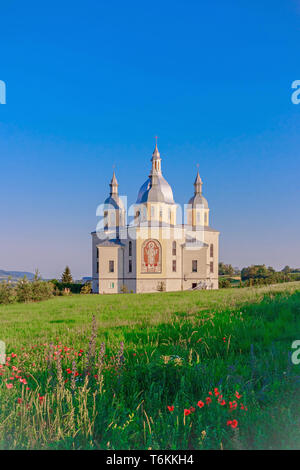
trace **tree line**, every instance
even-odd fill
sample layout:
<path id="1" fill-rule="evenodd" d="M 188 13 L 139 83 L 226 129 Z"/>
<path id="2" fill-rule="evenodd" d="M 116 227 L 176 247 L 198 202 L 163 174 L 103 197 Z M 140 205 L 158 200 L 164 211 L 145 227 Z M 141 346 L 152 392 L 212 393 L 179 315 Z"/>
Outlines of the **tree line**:
<path id="1" fill-rule="evenodd" d="M 33 280 L 31 281 L 25 276 L 14 283 L 10 278 L 0 282 L 0 304 L 8 304 L 18 302 L 24 303 L 25 302 L 35 302 L 49 299 L 54 296 L 67 295 L 74 293 L 87 294 L 91 293 L 91 283 L 88 282 L 83 285 L 75 282 L 74 283 L 70 268 L 67 265 L 60 280 L 54 279 L 47 281 L 42 280 L 37 270 Z"/>
<path id="2" fill-rule="evenodd" d="M 258 285 L 264 285 L 284 282 L 288 282 L 300 280 L 300 268 L 290 268 L 289 266 L 285 266 L 281 271 L 277 271 L 271 266 L 268 267 L 264 265 L 253 265 L 242 268 L 240 272 L 239 271 L 240 279 L 239 284 L 235 283 L 236 286 L 243 287 Z M 235 279 L 229 279 L 235 275 L 238 276 L 238 270 L 231 265 L 220 262 L 219 265 L 219 276 L 227 276 L 224 278 L 219 278 L 219 287 L 224 288 L 233 286 L 232 281 Z"/>

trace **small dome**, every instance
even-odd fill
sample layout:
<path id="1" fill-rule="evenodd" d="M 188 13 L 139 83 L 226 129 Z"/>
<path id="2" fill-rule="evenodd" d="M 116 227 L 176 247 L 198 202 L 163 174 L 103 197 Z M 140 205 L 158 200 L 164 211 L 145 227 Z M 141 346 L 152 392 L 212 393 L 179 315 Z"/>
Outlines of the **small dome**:
<path id="1" fill-rule="evenodd" d="M 112 194 L 114 195 L 110 195 L 104 202 L 104 209 L 112 209 L 112 208 L 116 210 L 124 210 L 124 206 L 123 202 L 120 197 L 116 194 Z"/>
<path id="2" fill-rule="evenodd" d="M 208 204 L 207 199 L 203 197 L 202 192 L 202 187 L 203 183 L 200 176 L 199 171 L 197 171 L 197 175 L 194 184 L 195 192 L 193 197 L 189 200 L 188 204 L 192 206 L 192 208 L 196 208 L 196 206 L 199 206 L 203 208 L 208 209 Z"/>
<path id="3" fill-rule="evenodd" d="M 188 204 L 192 206 L 192 208 L 196 208 L 196 206 L 200 206 L 201 209 L 202 205 L 205 209 L 208 209 L 208 203 L 205 197 L 204 197 L 200 194 L 196 194 L 189 200 Z"/>

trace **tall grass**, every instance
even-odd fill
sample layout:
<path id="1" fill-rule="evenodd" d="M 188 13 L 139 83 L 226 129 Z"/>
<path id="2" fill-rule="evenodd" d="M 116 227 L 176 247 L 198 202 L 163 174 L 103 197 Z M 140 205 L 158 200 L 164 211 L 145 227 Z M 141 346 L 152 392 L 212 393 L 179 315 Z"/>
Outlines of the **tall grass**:
<path id="1" fill-rule="evenodd" d="M 130 295 L 59 298 L 36 305 L 9 306 L 0 309 L 3 340 L 7 342 L 8 362 L 0 371 L 0 448 L 136 449 L 209 449 L 300 448 L 299 411 L 298 400 L 300 369 L 290 361 L 291 344 L 300 334 L 300 283 L 286 286 L 243 290 L 234 297 L 230 289 L 221 292 L 163 293 L 141 296 Z"/>

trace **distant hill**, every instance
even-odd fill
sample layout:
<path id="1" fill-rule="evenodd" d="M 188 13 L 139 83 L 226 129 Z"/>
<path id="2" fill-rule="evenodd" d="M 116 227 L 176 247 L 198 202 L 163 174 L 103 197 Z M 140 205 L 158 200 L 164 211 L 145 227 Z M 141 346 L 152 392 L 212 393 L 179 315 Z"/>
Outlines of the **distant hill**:
<path id="1" fill-rule="evenodd" d="M 29 272 L 15 271 L 9 271 L 1 270 L 0 268 L 0 281 L 8 279 L 10 277 L 15 281 L 19 279 L 24 277 L 26 274 L 26 277 L 30 280 L 32 280 L 34 278 L 34 274 Z"/>

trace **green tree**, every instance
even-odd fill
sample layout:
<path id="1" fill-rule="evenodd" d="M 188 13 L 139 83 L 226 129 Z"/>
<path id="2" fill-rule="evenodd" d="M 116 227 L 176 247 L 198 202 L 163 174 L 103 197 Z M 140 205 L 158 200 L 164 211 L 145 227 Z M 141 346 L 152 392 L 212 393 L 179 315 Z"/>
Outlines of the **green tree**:
<path id="1" fill-rule="evenodd" d="M 292 270 L 288 265 L 286 266 L 282 269 L 282 271 L 283 273 L 288 274 L 292 272 Z"/>
<path id="2" fill-rule="evenodd" d="M 50 282 L 43 281 L 39 273 L 36 269 L 34 278 L 31 284 L 32 296 L 32 301 L 37 301 L 46 300 L 50 298 L 53 294 L 54 288 L 54 283 Z"/>
<path id="3" fill-rule="evenodd" d="M 0 282 L 0 304 L 8 304 L 14 302 L 16 299 L 16 293 L 10 277 L 9 276 L 8 280 L 3 280 L 5 281 Z"/>
<path id="4" fill-rule="evenodd" d="M 270 267 L 268 268 L 264 265 L 251 265 L 251 266 L 243 268 L 241 272 L 241 278 L 242 280 L 255 279 L 264 279 L 269 277 L 275 273 L 274 269 Z"/>
<path id="5" fill-rule="evenodd" d="M 73 280 L 69 266 L 66 266 L 66 267 L 62 275 L 61 281 L 62 283 L 67 284 L 73 283 Z"/>
<path id="6" fill-rule="evenodd" d="M 17 283 L 16 288 L 16 298 L 18 302 L 28 302 L 32 301 L 32 285 L 28 280 L 26 276 L 24 276 L 24 278 L 19 280 Z"/>
<path id="7" fill-rule="evenodd" d="M 223 262 L 219 262 L 219 275 L 226 275 L 230 276 L 234 275 L 234 269 L 231 264 L 224 264 Z"/>

